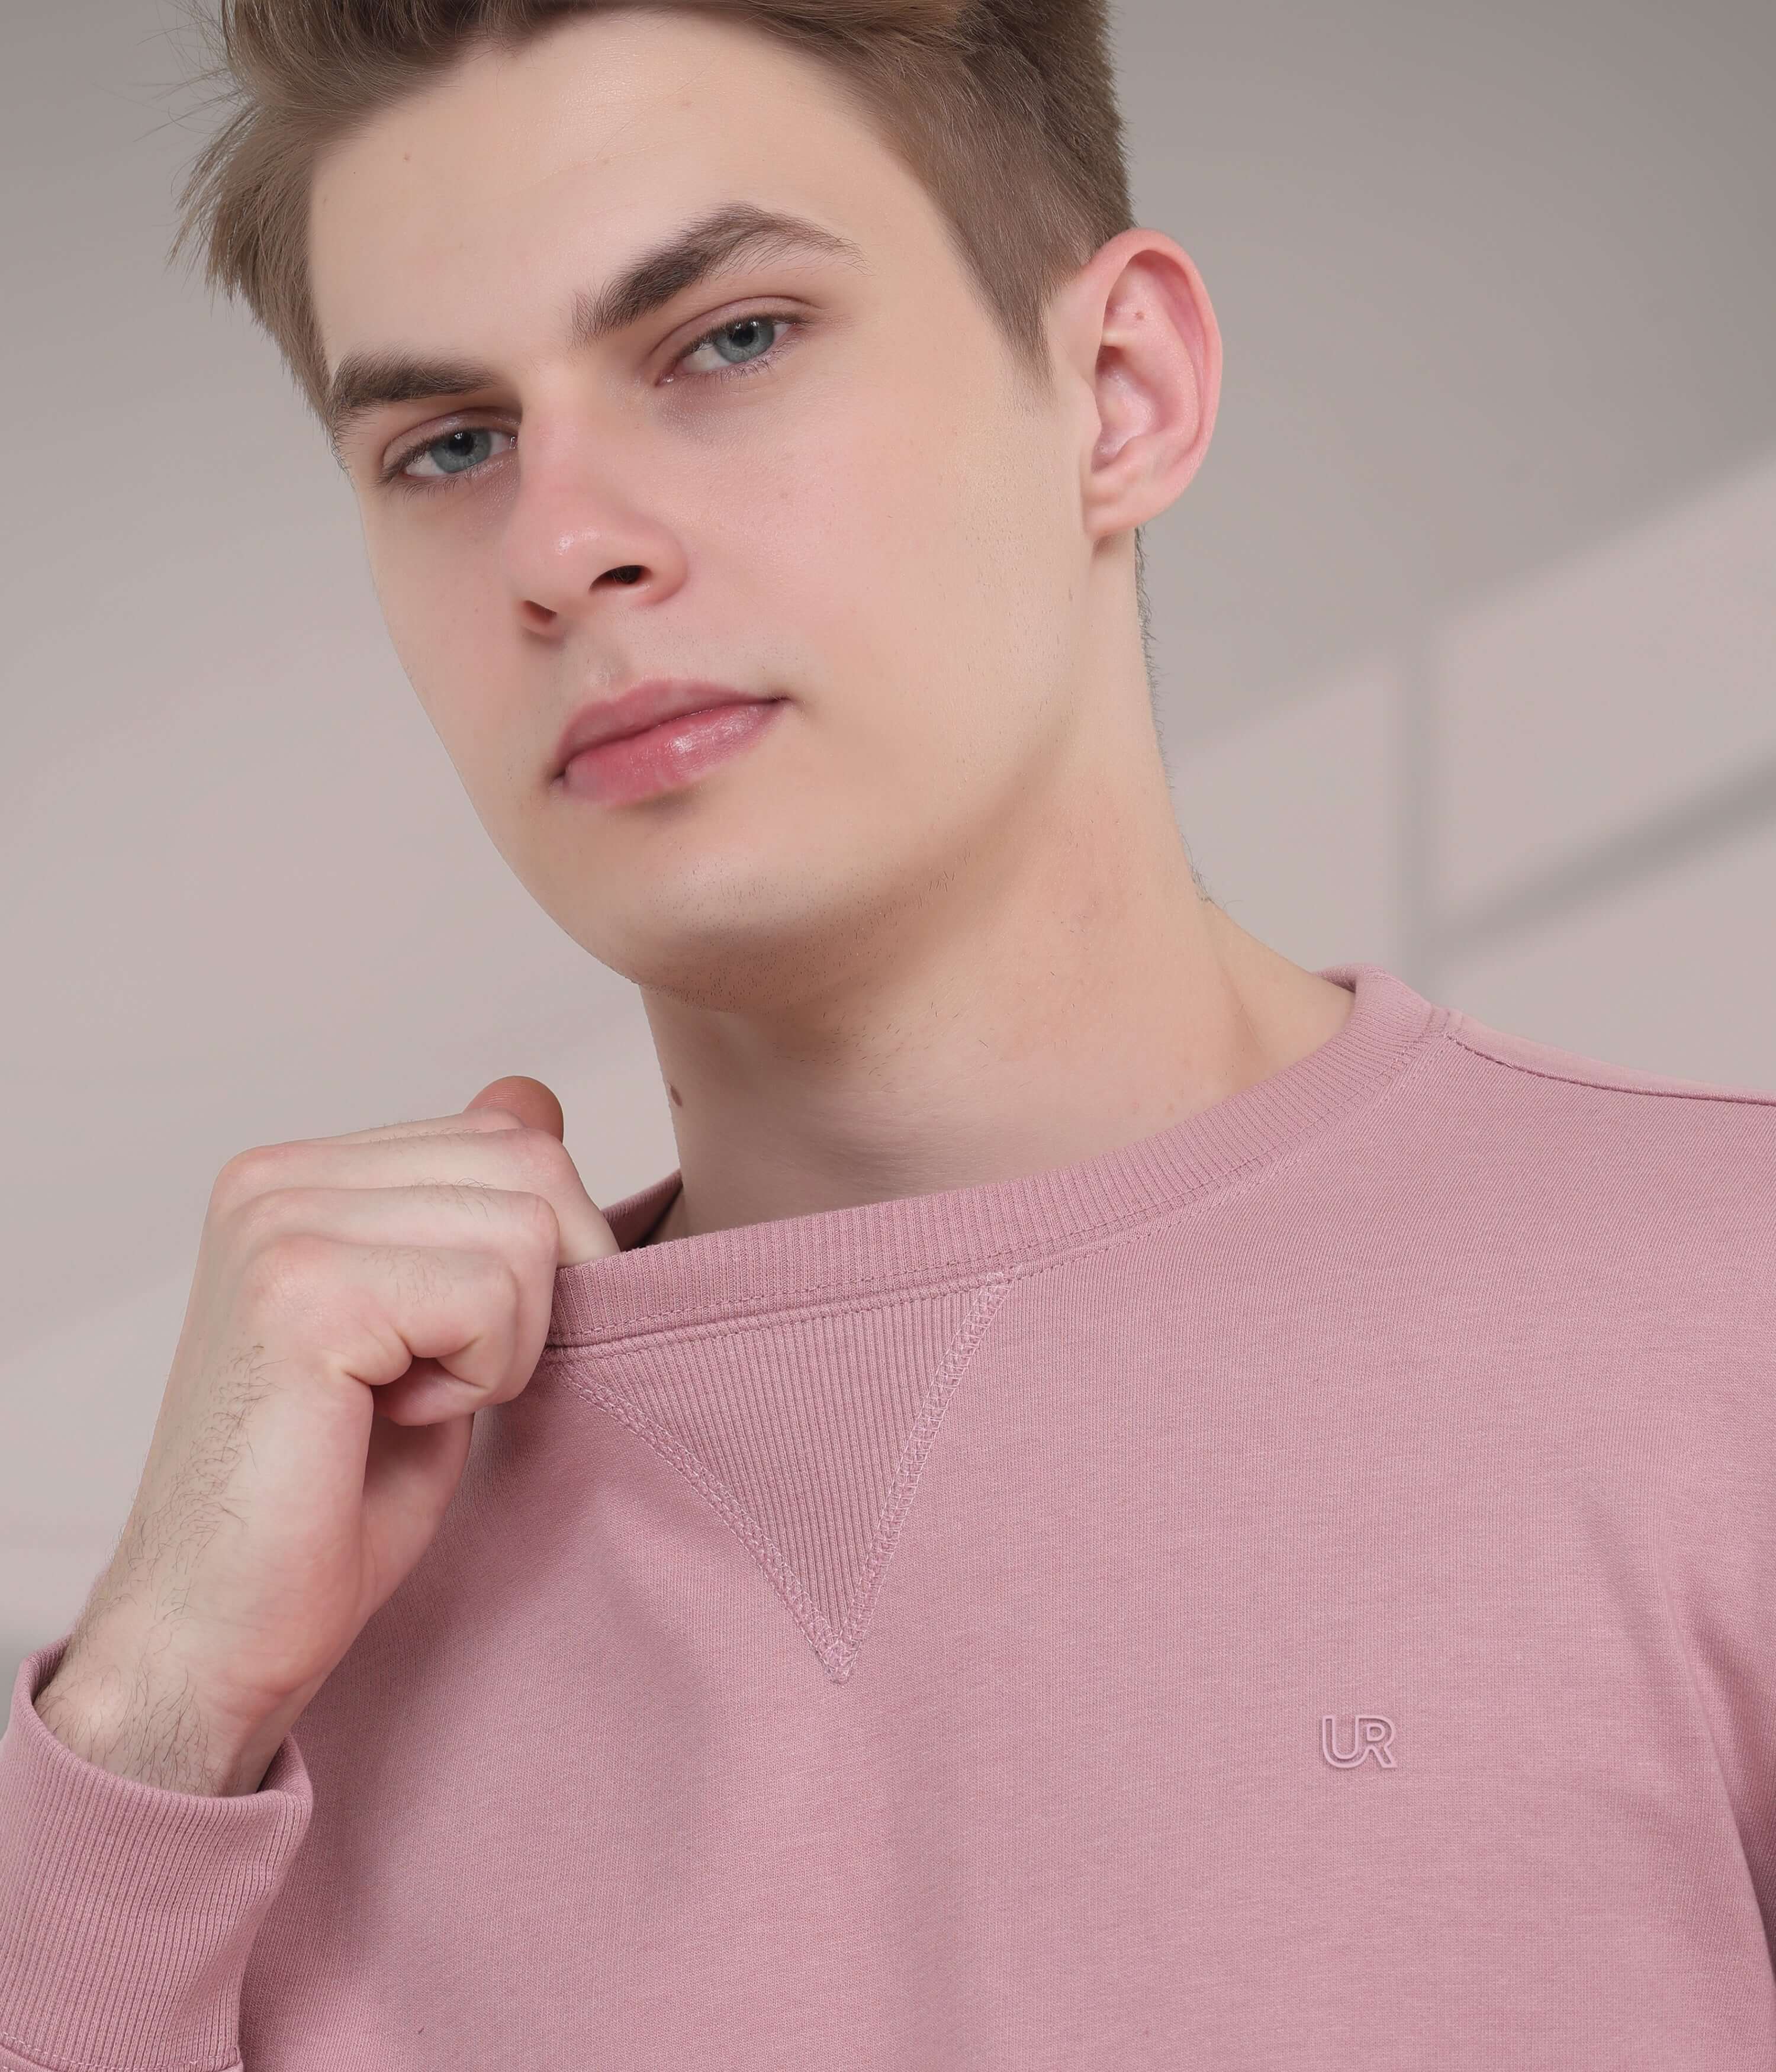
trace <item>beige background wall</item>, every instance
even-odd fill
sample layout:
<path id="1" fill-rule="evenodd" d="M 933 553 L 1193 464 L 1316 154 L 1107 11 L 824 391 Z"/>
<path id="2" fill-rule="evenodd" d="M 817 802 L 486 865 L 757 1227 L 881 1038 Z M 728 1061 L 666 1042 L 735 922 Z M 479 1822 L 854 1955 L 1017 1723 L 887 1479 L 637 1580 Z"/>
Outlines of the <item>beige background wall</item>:
<path id="1" fill-rule="evenodd" d="M 1149 534 L 1166 755 L 1192 853 L 1234 916 L 1307 965 L 1371 959 L 1484 1018 L 1629 1064 L 1776 1088 L 1776 713 L 1771 660 L 1776 622 L 1776 12 L 1763 0 L 1244 0 L 1235 8 L 1124 0 L 1116 13 L 1141 218 L 1175 234 L 1201 265 L 1224 327 L 1227 384 L 1214 450 L 1195 486 Z M 171 0 L 10 0 L 0 34 L 0 387 L 9 403 L 0 693 L 0 1671 L 71 1623 L 127 1511 L 179 1330 L 204 1206 L 217 1166 L 244 1145 L 453 1110 L 497 1074 L 534 1072 L 561 1094 L 570 1149 L 596 1198 L 610 1202 L 676 1163 L 664 1099 L 637 1001 L 534 909 L 485 839 L 390 652 L 367 583 L 351 499 L 262 338 L 164 264 L 175 179 L 205 128 L 187 92 Z"/>

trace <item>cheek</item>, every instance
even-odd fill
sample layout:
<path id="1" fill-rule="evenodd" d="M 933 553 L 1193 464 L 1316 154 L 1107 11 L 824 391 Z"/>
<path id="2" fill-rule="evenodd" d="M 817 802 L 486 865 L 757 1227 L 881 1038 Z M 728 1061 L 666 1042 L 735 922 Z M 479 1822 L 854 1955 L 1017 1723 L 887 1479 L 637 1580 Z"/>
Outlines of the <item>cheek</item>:
<path id="1" fill-rule="evenodd" d="M 537 884 L 526 850 L 528 823 L 534 817 L 528 796 L 544 782 L 542 770 L 528 767 L 526 757 L 541 757 L 547 747 L 511 724 L 512 662 L 492 637 L 500 616 L 470 582 L 442 576 L 434 557 L 402 557 L 365 528 L 365 546 L 371 578 L 393 651 L 423 713 L 456 771 L 468 799 L 495 848 L 524 883 Z"/>
<path id="2" fill-rule="evenodd" d="M 836 642 L 834 652 L 856 659 L 860 648 L 906 662 L 923 656 L 939 676 L 962 666 L 988 635 L 1019 557 L 1013 531 L 1022 503 L 1008 482 L 1005 434 L 995 434 L 985 406 L 965 413 L 956 396 L 896 393 L 831 413 L 763 465 L 754 454 L 746 494 L 757 516 L 754 561 L 773 593 L 794 602 L 800 624 Z"/>
<path id="3" fill-rule="evenodd" d="M 951 853 L 961 832 L 993 824 L 1025 790 L 1052 728 L 1053 598 L 1031 598 L 1043 560 L 1026 528 L 1042 516 L 1034 484 L 1008 480 L 1005 441 L 978 431 L 937 442 L 853 438 L 809 465 L 805 495 L 784 503 L 762 591 L 779 598 L 797 652 L 808 656 L 813 713 L 790 781 L 808 839 L 833 841 L 841 850 L 912 860 Z"/>
<path id="4" fill-rule="evenodd" d="M 491 723 L 504 702 L 495 691 L 511 673 L 510 631 L 493 591 L 484 552 L 475 553 L 467 566 L 442 550 L 406 555 L 366 536 L 369 571 L 391 645 L 424 712 L 465 779 L 485 767 L 485 754 L 498 750 L 475 738 L 475 728 Z"/>
<path id="5" fill-rule="evenodd" d="M 444 607 L 449 585 L 441 579 L 435 556 L 421 556 L 406 550 L 367 527 L 365 535 L 369 573 L 393 648 L 429 712 L 442 685 L 437 661 L 449 645 L 450 615 Z"/>

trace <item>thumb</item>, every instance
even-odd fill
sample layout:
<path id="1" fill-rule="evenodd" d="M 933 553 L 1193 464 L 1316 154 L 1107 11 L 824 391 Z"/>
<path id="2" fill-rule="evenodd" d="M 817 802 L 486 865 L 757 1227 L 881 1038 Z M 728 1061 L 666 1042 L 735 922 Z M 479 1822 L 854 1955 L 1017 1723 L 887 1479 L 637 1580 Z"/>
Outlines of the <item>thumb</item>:
<path id="1" fill-rule="evenodd" d="M 463 1112 L 494 1107 L 513 1114 L 527 1127 L 548 1130 L 559 1140 L 565 1137 L 565 1117 L 560 1102 L 551 1089 L 536 1079 L 525 1075 L 508 1075 L 487 1085 L 467 1104 Z"/>

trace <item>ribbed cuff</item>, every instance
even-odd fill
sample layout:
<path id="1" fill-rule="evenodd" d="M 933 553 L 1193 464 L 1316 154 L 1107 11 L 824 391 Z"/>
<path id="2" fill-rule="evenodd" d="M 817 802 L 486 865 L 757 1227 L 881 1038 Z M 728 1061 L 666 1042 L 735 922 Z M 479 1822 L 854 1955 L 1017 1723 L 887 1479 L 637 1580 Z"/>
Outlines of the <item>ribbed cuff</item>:
<path id="1" fill-rule="evenodd" d="M 28 2072 L 228 2072 L 237 2066 L 240 1988 L 256 1933 L 306 1833 L 313 1805 L 311 1782 L 293 1737 L 286 1735 L 257 1793 L 232 1797 L 186 1794 L 118 1776 L 87 1760 L 60 1741 L 35 1710 L 34 1700 L 60 1667 L 71 1632 L 28 1657 L 18 1668 L 0 1750 L 0 2066 Z"/>

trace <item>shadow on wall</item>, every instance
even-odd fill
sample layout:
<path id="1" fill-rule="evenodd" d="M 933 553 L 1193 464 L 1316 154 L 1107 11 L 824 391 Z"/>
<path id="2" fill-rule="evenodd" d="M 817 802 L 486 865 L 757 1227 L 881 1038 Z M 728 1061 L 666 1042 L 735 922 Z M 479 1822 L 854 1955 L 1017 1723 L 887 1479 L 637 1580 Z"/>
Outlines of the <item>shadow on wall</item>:
<path id="1" fill-rule="evenodd" d="M 1676 509 L 1427 630 L 1410 653 L 1382 655 L 1301 689 L 1289 702 L 1176 758 L 1178 819 L 1211 894 L 1241 923 L 1301 964 L 1371 960 L 1387 964 L 1426 994 L 1544 1042 L 1675 1077 L 1776 1089 L 1776 968 L 1769 924 L 1776 887 L 1776 455 Z"/>

